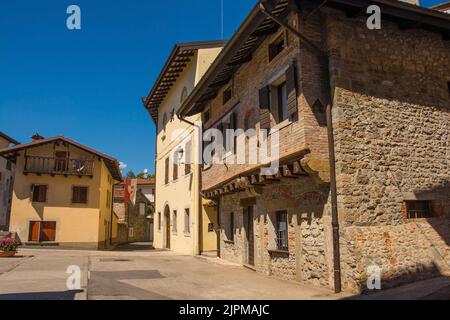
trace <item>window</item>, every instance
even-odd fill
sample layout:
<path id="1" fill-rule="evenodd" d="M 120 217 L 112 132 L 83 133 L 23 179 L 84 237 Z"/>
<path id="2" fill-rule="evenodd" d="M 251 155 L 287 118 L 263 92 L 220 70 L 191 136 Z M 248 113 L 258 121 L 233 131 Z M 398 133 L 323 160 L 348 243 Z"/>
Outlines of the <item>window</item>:
<path id="1" fill-rule="evenodd" d="M 211 110 L 207 109 L 202 113 L 202 120 L 203 124 L 205 124 L 209 121 L 211 117 L 210 111 Z"/>
<path id="2" fill-rule="evenodd" d="M 32 190 L 32 201 L 34 202 L 41 203 L 45 203 L 47 199 L 47 186 L 45 185 L 33 185 Z"/>
<path id="3" fill-rule="evenodd" d="M 226 88 L 223 92 L 223 105 L 224 105 L 230 100 L 231 100 L 233 93 L 231 85 L 230 87 Z"/>
<path id="4" fill-rule="evenodd" d="M 184 233 L 189 234 L 190 234 L 190 212 L 189 208 L 186 208 L 185 211 L 185 216 L 184 223 L 185 221 L 184 228 Z"/>
<path id="5" fill-rule="evenodd" d="M 174 159 L 173 166 L 173 179 L 174 181 L 178 180 L 178 163 L 177 159 Z"/>
<path id="6" fill-rule="evenodd" d="M 72 203 L 75 204 L 87 204 L 88 192 L 88 188 L 86 187 L 79 187 L 75 186 L 72 190 Z M 109 197 L 110 199 L 109 190 L 107 196 L 108 197 L 107 202 L 108 208 L 109 206 L 109 199 L 108 201 Z"/>
<path id="7" fill-rule="evenodd" d="M 189 175 L 192 171 L 191 164 L 191 141 L 190 141 L 186 143 L 185 148 L 185 175 Z"/>
<path id="8" fill-rule="evenodd" d="M 31 221 L 29 225 L 29 241 L 34 242 L 54 242 L 56 239 L 56 222 L 52 221 Z"/>
<path id="9" fill-rule="evenodd" d="M 269 62 L 271 61 L 286 48 L 285 34 L 282 34 L 273 42 L 269 45 Z"/>
<path id="10" fill-rule="evenodd" d="M 284 251 L 288 251 L 289 247 L 288 246 L 288 213 L 285 211 L 280 211 L 276 213 L 276 237 L 277 249 L 280 250 Z"/>
<path id="11" fill-rule="evenodd" d="M 278 123 L 282 122 L 287 119 L 288 119 L 288 105 L 287 101 L 288 101 L 287 91 L 287 87 L 286 82 L 284 82 L 278 86 L 277 87 L 278 118 Z"/>
<path id="12" fill-rule="evenodd" d="M 228 228 L 226 230 L 226 235 L 228 240 L 233 242 L 234 240 L 234 212 L 231 212 L 229 217 L 229 221 Z"/>
<path id="13" fill-rule="evenodd" d="M 11 171 L 12 167 L 12 165 L 11 161 L 7 160 L 6 165 L 6 169 L 9 171 Z"/>
<path id="14" fill-rule="evenodd" d="M 174 210 L 173 213 L 172 231 L 176 233 L 177 231 L 177 210 Z"/>
<path id="15" fill-rule="evenodd" d="M 110 208 L 111 194 L 111 193 L 108 189 L 107 191 L 107 195 L 106 204 L 107 208 Z"/>
<path id="16" fill-rule="evenodd" d="M 407 217 L 409 219 L 414 219 L 427 218 L 432 217 L 432 214 L 430 201 L 406 201 L 406 205 Z"/>
<path id="17" fill-rule="evenodd" d="M 161 230 L 161 212 L 158 212 L 158 230 Z"/>
<path id="18" fill-rule="evenodd" d="M 139 215 L 141 216 L 145 216 L 146 211 L 146 207 L 145 203 L 139 203 Z"/>
<path id="19" fill-rule="evenodd" d="M 165 184 L 169 184 L 169 171 L 170 159 L 168 158 L 166 158 L 165 163 Z"/>

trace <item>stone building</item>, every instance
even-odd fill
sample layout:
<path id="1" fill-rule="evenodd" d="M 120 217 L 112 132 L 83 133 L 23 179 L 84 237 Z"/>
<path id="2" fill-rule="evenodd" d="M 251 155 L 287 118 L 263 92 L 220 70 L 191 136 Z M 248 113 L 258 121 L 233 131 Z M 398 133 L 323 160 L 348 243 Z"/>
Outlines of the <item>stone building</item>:
<path id="1" fill-rule="evenodd" d="M 154 202 L 150 201 L 154 198 L 155 183 L 154 179 L 137 179 L 136 183 L 137 187 L 136 199 L 134 203 L 125 204 L 124 199 L 124 182 L 115 185 L 114 192 L 114 205 L 113 203 L 114 212 L 118 218 L 118 228 L 117 237 L 115 240 L 115 244 L 120 244 L 136 242 L 152 242 L 153 240 Z"/>
<path id="2" fill-rule="evenodd" d="M 12 197 L 14 180 L 14 174 L 15 170 L 14 163 L 4 158 L 0 157 L 0 231 L 4 230 L 8 230 L 9 226 L 10 214 Z M 11 145 L 18 145 L 18 142 L 2 132 L 0 132 L 0 149 L 6 148 Z"/>
<path id="3" fill-rule="evenodd" d="M 279 170 L 271 175 L 262 174 L 261 168 L 267 163 L 249 164 L 250 139 L 238 137 L 233 140 L 247 141 L 245 146 L 246 164 L 221 164 L 214 149 L 216 162 L 204 164 L 202 174 L 202 193 L 215 203 L 220 225 L 220 257 L 242 264 L 268 275 L 339 289 L 340 279 L 344 290 L 365 291 L 368 278 L 380 272 L 383 287 L 448 273 L 450 260 L 450 138 L 449 134 L 450 106 L 450 51 L 449 40 L 450 20 L 448 15 L 398 1 L 352 1 L 330 0 L 320 6 L 316 1 L 264 1 L 265 9 L 255 7 L 179 110 L 179 117 L 202 113 L 204 130 L 215 128 L 222 132 L 232 129 L 270 130 L 269 143 L 275 142 L 274 133 L 279 132 Z M 368 6 L 375 3 L 381 7 L 382 29 L 368 30 L 365 12 Z M 219 159 L 236 159 L 238 152 L 228 145 Z M 301 42 L 292 29 L 302 35 Z"/>

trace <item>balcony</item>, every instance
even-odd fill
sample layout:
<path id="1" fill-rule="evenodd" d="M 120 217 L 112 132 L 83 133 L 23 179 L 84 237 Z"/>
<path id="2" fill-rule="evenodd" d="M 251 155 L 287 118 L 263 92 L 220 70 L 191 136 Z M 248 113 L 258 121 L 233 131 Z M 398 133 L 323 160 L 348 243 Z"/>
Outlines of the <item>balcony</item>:
<path id="1" fill-rule="evenodd" d="M 30 174 L 28 173 L 39 174 L 37 175 L 43 174 L 71 176 L 87 176 L 92 177 L 94 168 L 94 160 L 61 158 L 51 157 L 30 156 L 26 156 L 25 161 L 24 174 Z"/>

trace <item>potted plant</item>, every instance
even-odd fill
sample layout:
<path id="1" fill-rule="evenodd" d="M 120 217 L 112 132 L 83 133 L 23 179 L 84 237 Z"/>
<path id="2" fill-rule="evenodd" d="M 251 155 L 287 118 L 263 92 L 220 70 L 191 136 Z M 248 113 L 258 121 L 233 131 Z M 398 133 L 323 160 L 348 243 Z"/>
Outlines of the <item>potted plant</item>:
<path id="1" fill-rule="evenodd" d="M 11 238 L 5 238 L 0 240 L 0 257 L 10 257 L 14 256 L 17 252 L 18 243 L 15 239 Z"/>

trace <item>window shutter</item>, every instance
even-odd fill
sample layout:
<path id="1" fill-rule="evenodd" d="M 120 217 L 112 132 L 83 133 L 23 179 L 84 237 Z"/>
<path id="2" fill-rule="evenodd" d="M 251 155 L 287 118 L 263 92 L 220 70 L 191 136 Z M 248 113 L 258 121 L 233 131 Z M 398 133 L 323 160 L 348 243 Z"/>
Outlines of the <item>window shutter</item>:
<path id="1" fill-rule="evenodd" d="M 47 186 L 45 185 L 39 187 L 39 198 L 40 202 L 47 202 Z"/>
<path id="2" fill-rule="evenodd" d="M 84 204 L 88 203 L 87 202 L 87 192 L 88 188 L 83 187 L 82 189 L 81 187 L 79 191 L 80 195 L 80 202 Z M 109 193 L 108 195 L 108 204 L 109 202 Z"/>
<path id="3" fill-rule="evenodd" d="M 261 129 L 270 129 L 270 88 L 271 87 L 267 86 L 260 89 L 259 94 L 260 116 L 260 125 Z"/>
<path id="4" fill-rule="evenodd" d="M 298 115 L 298 111 L 297 88 L 297 84 L 296 69 L 295 64 L 291 64 L 286 72 L 286 82 L 288 98 L 288 115 L 290 120 L 294 120 L 297 119 Z"/>

